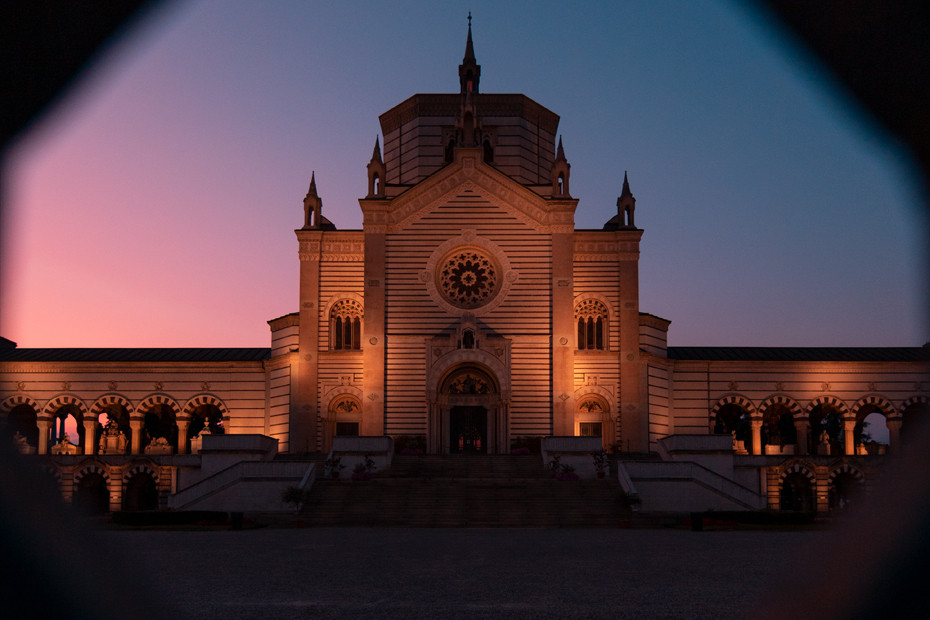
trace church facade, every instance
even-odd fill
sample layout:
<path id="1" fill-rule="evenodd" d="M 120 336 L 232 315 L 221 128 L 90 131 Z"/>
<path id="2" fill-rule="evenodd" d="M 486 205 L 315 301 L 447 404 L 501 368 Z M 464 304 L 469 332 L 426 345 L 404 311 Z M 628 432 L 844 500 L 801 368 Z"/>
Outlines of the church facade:
<path id="1" fill-rule="evenodd" d="M 432 454 L 510 454 L 551 436 L 600 438 L 602 448 L 621 456 L 656 454 L 669 461 L 683 454 L 728 452 L 729 464 L 713 473 L 762 498 L 745 506 L 827 510 L 842 485 L 863 483 L 887 452 L 895 452 L 910 425 L 930 415 L 930 349 L 925 347 L 874 349 L 667 347 L 667 320 L 640 311 L 637 266 L 643 231 L 635 226 L 635 199 L 624 177 L 615 211 L 600 230 L 575 229 L 569 165 L 558 136 L 559 116 L 522 94 L 483 94 L 469 26 L 458 94 L 416 94 L 380 115 L 384 150 L 377 139 L 369 165 L 362 230 L 338 230 L 323 216 L 323 203 L 312 177 L 296 239 L 300 266 L 298 311 L 270 321 L 272 345 L 266 349 L 22 349 L 5 340 L 0 351 L 0 412 L 7 437 L 52 472 L 67 499 L 76 496 L 90 478 L 104 485 L 111 509 L 136 509 L 156 493 L 160 502 L 207 474 L 190 476 L 207 435 L 270 436 L 282 453 L 328 453 L 339 436 L 390 436 L 397 443 Z M 648 488 L 649 474 L 631 464 L 630 479 Z M 871 439 L 876 423 L 887 429 L 887 440 Z M 714 440 L 702 449 L 694 442 L 707 436 Z M 656 509 L 675 509 L 661 500 Z"/>

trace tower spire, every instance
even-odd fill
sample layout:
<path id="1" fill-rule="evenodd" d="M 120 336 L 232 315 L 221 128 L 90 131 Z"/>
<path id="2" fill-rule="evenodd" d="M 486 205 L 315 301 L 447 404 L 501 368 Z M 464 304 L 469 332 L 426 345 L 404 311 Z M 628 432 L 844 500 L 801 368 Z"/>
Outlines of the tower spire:
<path id="1" fill-rule="evenodd" d="M 617 218 L 620 227 L 633 229 L 635 226 L 634 217 L 636 200 L 631 191 L 626 170 L 625 173 L 621 193 L 617 200 L 618 214 Z"/>
<path id="2" fill-rule="evenodd" d="M 303 229 L 320 228 L 322 220 L 322 216 L 321 212 L 322 202 L 318 194 L 315 181 L 315 171 L 312 171 L 310 184 L 306 195 L 303 200 L 304 212 L 304 224 Z"/>
<path id="3" fill-rule="evenodd" d="M 471 26 L 471 14 L 469 11 L 468 16 L 468 27 L 465 54 L 461 65 L 459 65 L 459 70 L 461 93 L 479 92 L 480 65 L 477 64 L 474 49 Z"/>

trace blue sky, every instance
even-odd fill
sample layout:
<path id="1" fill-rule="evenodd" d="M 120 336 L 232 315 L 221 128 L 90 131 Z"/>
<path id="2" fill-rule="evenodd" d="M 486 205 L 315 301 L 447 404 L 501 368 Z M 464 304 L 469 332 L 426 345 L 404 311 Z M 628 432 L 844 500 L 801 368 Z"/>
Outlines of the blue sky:
<path id="1" fill-rule="evenodd" d="M 897 148 L 837 94 L 829 78 L 804 52 L 784 42 L 775 24 L 741 4 L 726 2 L 347 2 L 343 3 L 204 1 L 165 6 L 118 44 L 69 99 L 17 146 L 9 159 L 0 333 L 24 346 L 268 346 L 267 320 L 297 310 L 297 229 L 311 171 L 315 171 L 325 215 L 342 229 L 362 226 L 357 200 L 366 191 L 366 165 L 379 128 L 377 116 L 416 92 L 456 92 L 469 9 L 483 92 L 522 92 L 560 115 L 579 228 L 598 228 L 614 214 L 624 171 L 628 171 L 643 237 L 640 274 L 641 310 L 671 319 L 670 345 L 856 346 L 919 346 L 928 340 L 926 254 L 916 187 Z"/>

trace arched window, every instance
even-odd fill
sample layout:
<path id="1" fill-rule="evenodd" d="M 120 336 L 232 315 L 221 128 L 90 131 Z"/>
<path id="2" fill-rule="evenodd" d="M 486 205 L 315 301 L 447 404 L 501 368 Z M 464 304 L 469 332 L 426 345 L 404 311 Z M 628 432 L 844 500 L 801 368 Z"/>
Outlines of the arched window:
<path id="1" fill-rule="evenodd" d="M 600 301 L 593 299 L 587 299 L 578 303 L 575 308 L 575 319 L 577 323 L 578 335 L 577 349 L 582 350 L 607 350 L 608 319 L 609 315 L 607 307 Z"/>
<path id="2" fill-rule="evenodd" d="M 362 305 L 354 300 L 344 299 L 336 302 L 330 312 L 330 344 L 332 350 L 357 350 L 361 348 L 361 333 Z"/>
<path id="3" fill-rule="evenodd" d="M 492 163 L 494 158 L 493 148 L 489 140 L 485 140 L 483 143 L 483 159 L 484 163 Z"/>

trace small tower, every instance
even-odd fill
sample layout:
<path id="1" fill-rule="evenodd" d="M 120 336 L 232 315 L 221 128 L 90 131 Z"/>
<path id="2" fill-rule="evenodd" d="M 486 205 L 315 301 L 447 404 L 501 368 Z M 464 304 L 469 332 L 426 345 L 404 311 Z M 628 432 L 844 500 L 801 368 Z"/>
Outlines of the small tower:
<path id="1" fill-rule="evenodd" d="M 558 145 L 556 158 L 553 163 L 551 176 L 552 180 L 552 196 L 562 198 L 570 198 L 569 185 L 570 165 L 567 161 L 564 152 L 561 136 L 560 136 Z"/>
<path id="2" fill-rule="evenodd" d="M 462 63 L 459 67 L 460 86 L 462 94 L 479 92 L 480 66 L 476 61 L 473 44 L 471 28 L 471 14 L 469 11 L 468 16 L 468 28 L 465 54 Z"/>
<path id="3" fill-rule="evenodd" d="M 367 166 L 368 176 L 368 191 L 367 198 L 383 198 L 385 195 L 384 181 L 386 176 L 386 168 L 382 158 L 378 137 L 376 136 L 372 157 Z"/>
<path id="4" fill-rule="evenodd" d="M 625 170 L 621 194 L 617 199 L 618 215 L 618 223 L 620 228 L 628 228 L 632 229 L 636 228 L 634 222 L 635 198 L 631 192 L 626 172 Z"/>
<path id="5" fill-rule="evenodd" d="M 311 179 L 308 191 L 303 201 L 304 211 L 304 222 L 303 229 L 319 229 L 320 227 L 322 214 L 321 213 L 322 201 L 317 192 L 315 181 L 315 170 L 311 175 Z"/>

